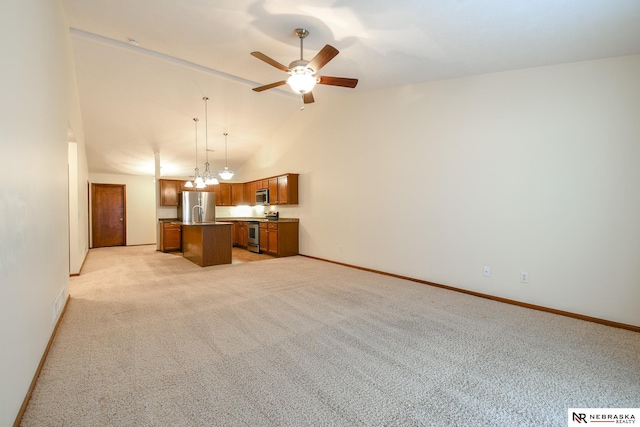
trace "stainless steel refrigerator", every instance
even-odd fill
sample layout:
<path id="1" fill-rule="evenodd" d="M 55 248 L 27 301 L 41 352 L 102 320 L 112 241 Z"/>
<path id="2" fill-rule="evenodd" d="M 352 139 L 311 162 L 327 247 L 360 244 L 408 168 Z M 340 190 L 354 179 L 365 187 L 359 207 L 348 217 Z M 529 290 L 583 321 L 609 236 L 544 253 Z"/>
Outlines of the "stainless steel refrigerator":
<path id="1" fill-rule="evenodd" d="M 187 191 L 183 191 L 179 197 L 178 210 L 178 220 L 185 223 L 215 222 L 215 193 L 211 192 Z"/>

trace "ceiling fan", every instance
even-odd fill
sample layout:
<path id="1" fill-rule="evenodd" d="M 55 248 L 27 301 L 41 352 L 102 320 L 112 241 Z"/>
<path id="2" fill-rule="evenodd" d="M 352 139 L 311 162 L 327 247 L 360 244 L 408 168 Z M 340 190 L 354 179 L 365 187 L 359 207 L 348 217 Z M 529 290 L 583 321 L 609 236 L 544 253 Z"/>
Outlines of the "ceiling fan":
<path id="1" fill-rule="evenodd" d="M 310 33 L 304 29 L 296 29 L 295 32 L 300 39 L 300 59 L 294 61 L 287 67 L 260 52 L 251 52 L 251 55 L 269 64 L 290 75 L 288 79 L 254 88 L 254 91 L 259 92 L 286 84 L 290 86 L 293 91 L 302 95 L 304 104 L 313 103 L 314 99 L 312 91 L 316 84 L 320 84 L 354 88 L 359 83 L 357 79 L 316 75 L 316 73 L 340 52 L 330 45 L 325 45 L 310 62 L 303 59 L 303 41 Z"/>

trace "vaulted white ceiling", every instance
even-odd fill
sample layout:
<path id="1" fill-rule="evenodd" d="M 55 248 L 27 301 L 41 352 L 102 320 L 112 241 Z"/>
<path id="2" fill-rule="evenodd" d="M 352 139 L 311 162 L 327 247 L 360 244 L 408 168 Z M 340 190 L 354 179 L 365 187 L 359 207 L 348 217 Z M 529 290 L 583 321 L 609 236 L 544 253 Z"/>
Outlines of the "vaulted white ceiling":
<path id="1" fill-rule="evenodd" d="M 341 51 L 323 70 L 322 75 L 359 78 L 358 87 L 351 89 L 322 85 L 313 90 L 317 104 L 333 96 L 384 88 L 493 72 L 635 54 L 640 54 L 640 1 L 634 0 L 395 0 L 272 0 L 243 1 L 239 0 L 62 0 L 71 30 L 86 145 L 90 172 L 154 175 L 154 153 L 158 153 L 166 176 L 189 176 L 195 165 L 195 140 L 194 117 L 198 118 L 199 167 L 202 171 L 205 153 L 205 125 L 203 96 L 209 97 L 208 134 L 209 160 L 215 172 L 224 166 L 224 132 L 228 132 L 229 169 L 237 169 L 293 114 L 315 114 L 311 103 L 300 113 L 301 99 L 285 86 L 256 94 L 251 88 L 286 79 L 284 73 L 249 55 L 257 50 L 285 65 L 299 58 L 299 40 L 293 30 L 303 27 L 311 32 L 304 42 L 304 59 L 310 59 L 327 43 Z M 138 40 L 139 46 L 130 45 L 128 39 Z"/>

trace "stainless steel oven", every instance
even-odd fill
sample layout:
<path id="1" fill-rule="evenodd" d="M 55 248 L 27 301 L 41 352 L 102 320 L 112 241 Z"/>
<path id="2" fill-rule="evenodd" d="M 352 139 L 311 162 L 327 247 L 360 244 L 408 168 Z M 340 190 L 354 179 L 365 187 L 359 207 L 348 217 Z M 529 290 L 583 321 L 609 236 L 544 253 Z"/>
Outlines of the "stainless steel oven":
<path id="1" fill-rule="evenodd" d="M 247 247 L 250 252 L 260 253 L 259 230 L 259 221 L 249 221 L 247 229 L 248 229 L 248 236 Z"/>

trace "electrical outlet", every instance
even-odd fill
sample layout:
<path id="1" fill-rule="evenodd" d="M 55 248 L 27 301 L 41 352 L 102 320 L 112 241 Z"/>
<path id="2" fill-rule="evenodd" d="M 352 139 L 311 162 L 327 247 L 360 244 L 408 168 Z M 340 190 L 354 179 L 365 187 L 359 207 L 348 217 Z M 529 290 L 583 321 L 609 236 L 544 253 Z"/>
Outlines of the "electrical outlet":
<path id="1" fill-rule="evenodd" d="M 488 266 L 484 266 L 483 269 L 483 275 L 486 277 L 490 277 L 491 275 L 491 268 Z"/>
<path id="2" fill-rule="evenodd" d="M 521 272 L 520 275 L 520 281 L 523 283 L 528 283 L 529 279 L 529 277 L 528 272 Z"/>

